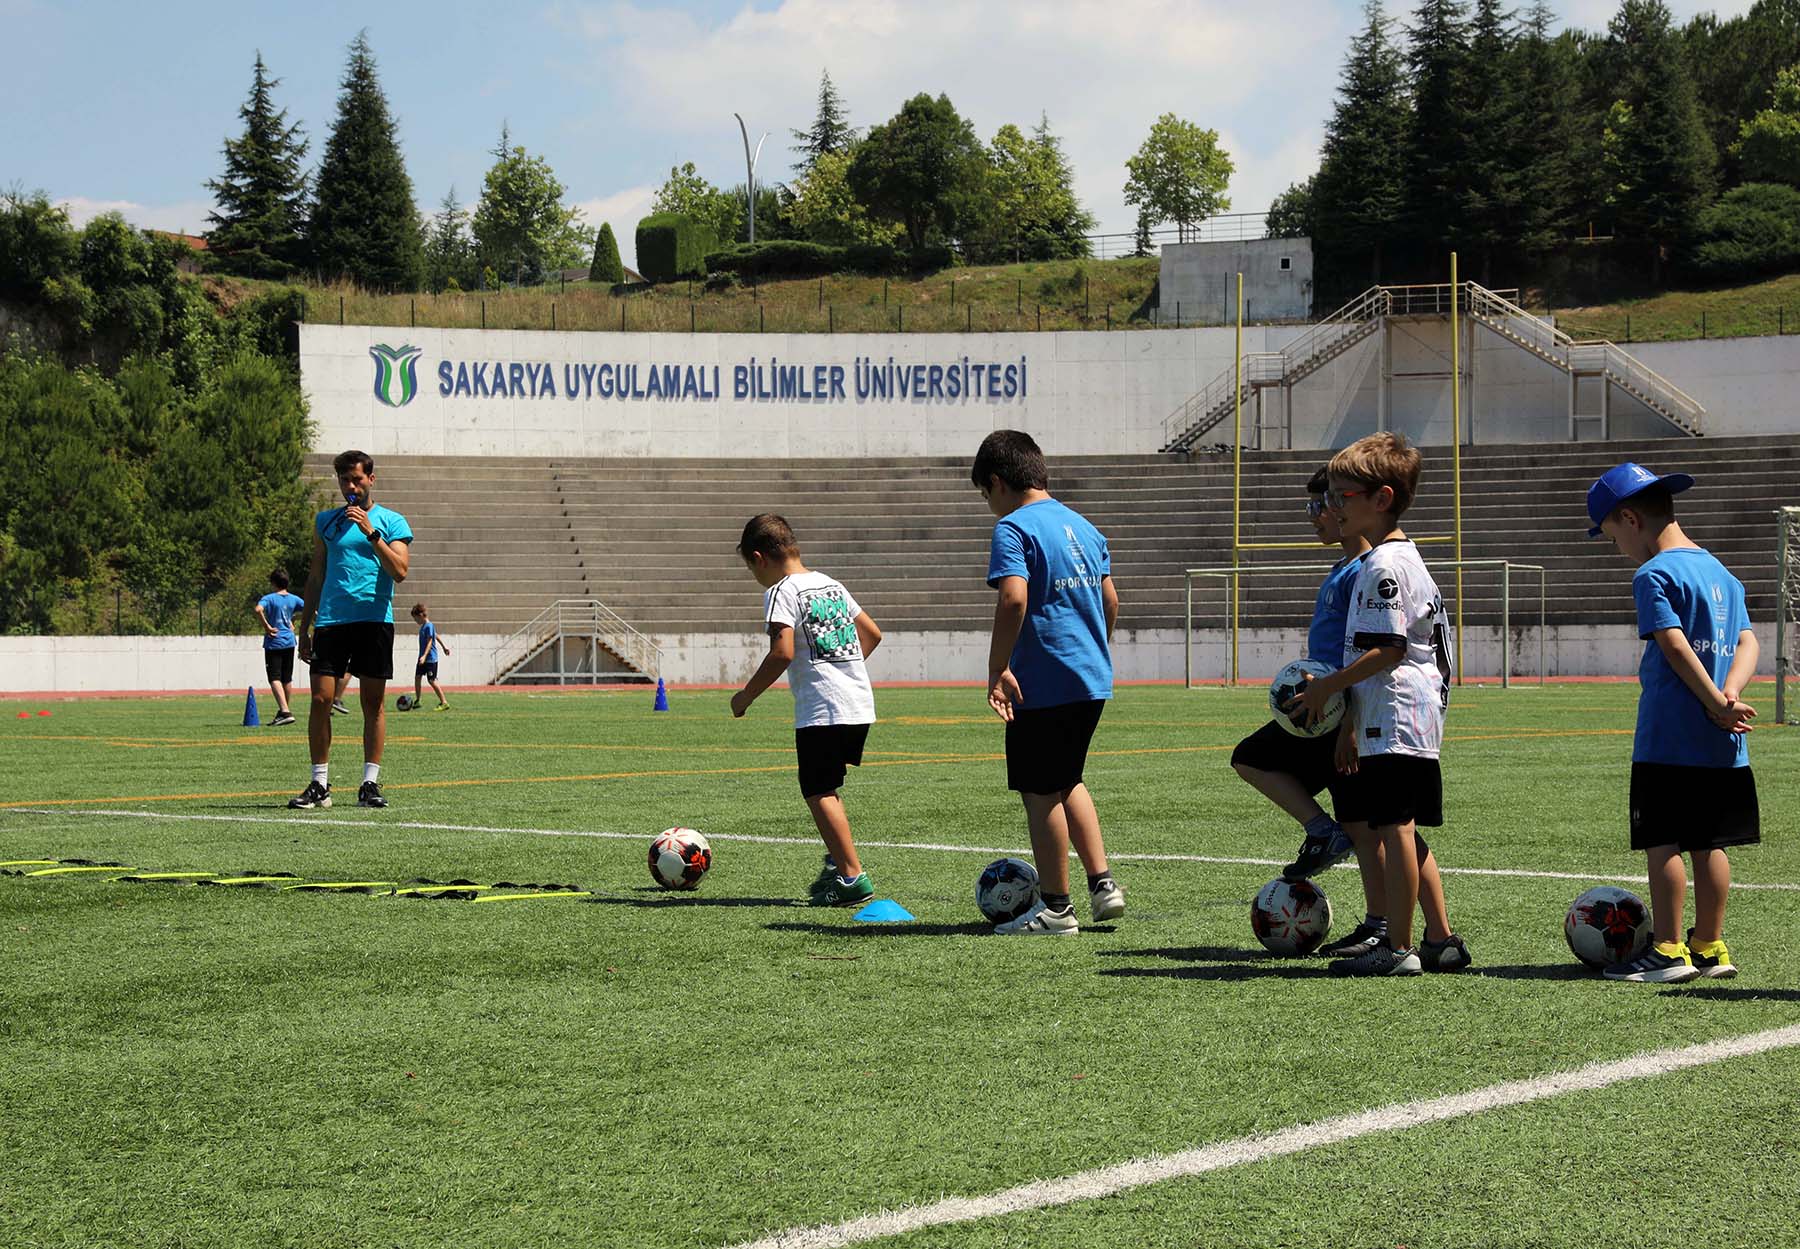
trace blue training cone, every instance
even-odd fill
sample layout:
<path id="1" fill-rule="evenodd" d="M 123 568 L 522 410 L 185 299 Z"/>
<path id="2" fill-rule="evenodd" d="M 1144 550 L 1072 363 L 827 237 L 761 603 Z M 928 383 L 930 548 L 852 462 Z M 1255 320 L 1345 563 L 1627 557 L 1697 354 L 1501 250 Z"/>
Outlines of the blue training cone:
<path id="1" fill-rule="evenodd" d="M 261 725 L 255 693 L 255 688 L 252 686 L 247 688 L 247 694 L 243 720 L 243 727 L 256 727 Z"/>
<path id="2" fill-rule="evenodd" d="M 665 712 L 670 710 L 664 680 L 660 677 L 658 678 L 653 711 L 658 712 Z"/>
<path id="3" fill-rule="evenodd" d="M 853 919 L 864 922 L 907 922 L 917 918 L 894 900 L 882 899 L 871 902 L 853 915 Z"/>

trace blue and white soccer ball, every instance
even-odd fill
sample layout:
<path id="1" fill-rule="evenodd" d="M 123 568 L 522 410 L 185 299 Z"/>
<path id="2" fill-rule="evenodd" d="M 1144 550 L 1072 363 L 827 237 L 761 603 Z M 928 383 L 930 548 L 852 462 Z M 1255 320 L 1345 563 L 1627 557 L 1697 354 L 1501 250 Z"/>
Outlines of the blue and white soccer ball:
<path id="1" fill-rule="evenodd" d="M 1318 737 L 1337 729 L 1344 715 L 1345 701 L 1342 693 L 1334 694 L 1327 703 L 1324 714 L 1316 724 L 1308 726 L 1304 709 L 1291 714 L 1284 708 L 1304 690 L 1308 677 L 1315 679 L 1331 675 L 1332 668 L 1312 659 L 1300 659 L 1285 665 L 1272 681 L 1269 690 L 1269 706 L 1274 721 L 1285 730 L 1297 736 Z"/>
<path id="2" fill-rule="evenodd" d="M 396 698 L 396 706 L 397 710 L 404 712 L 413 708 L 413 701 L 411 695 L 401 694 Z"/>
<path id="3" fill-rule="evenodd" d="M 1253 901 L 1251 913 L 1252 932 L 1264 947 L 1277 954 L 1293 956 L 1311 953 L 1323 943 L 1329 931 L 1332 914 L 1329 902 L 1323 890 L 1311 880 L 1290 881 L 1277 877 L 1265 885 Z"/>
<path id="4" fill-rule="evenodd" d="M 1032 864 L 1016 857 L 1006 857 L 990 863 L 979 875 L 975 892 L 977 905 L 988 921 L 997 924 L 1007 922 L 1023 914 L 1038 902 L 1040 895 L 1038 874 Z"/>
<path id="5" fill-rule="evenodd" d="M 1640 897 L 1628 890 L 1614 886 L 1598 886 L 1587 891 L 1572 903 L 1565 917 L 1565 939 L 1571 951 L 1586 965 L 1598 969 L 1631 960 L 1644 951 L 1652 940 L 1653 928 L 1651 912 Z"/>

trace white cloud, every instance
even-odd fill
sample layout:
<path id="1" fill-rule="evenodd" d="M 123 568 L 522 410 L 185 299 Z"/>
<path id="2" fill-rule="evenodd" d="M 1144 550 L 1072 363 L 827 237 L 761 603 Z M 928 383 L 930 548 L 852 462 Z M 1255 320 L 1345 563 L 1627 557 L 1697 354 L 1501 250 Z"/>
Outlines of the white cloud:
<path id="1" fill-rule="evenodd" d="M 210 200 L 194 200 L 158 205 L 148 205 L 126 200 L 101 200 L 78 196 L 67 196 L 56 200 L 67 210 L 73 226 L 80 228 L 103 213 L 117 212 L 131 224 L 142 229 L 153 229 L 191 234 L 204 234 L 208 228 L 208 217 L 216 208 Z"/>
<path id="2" fill-rule="evenodd" d="M 1550 0 L 1552 10 L 1563 27 L 1574 27 L 1603 33 L 1620 6 L 1619 0 Z M 1699 13 L 1714 12 L 1722 19 L 1741 15 L 1751 7 L 1753 0 L 1667 0 L 1673 19 L 1679 26 Z"/>
<path id="3" fill-rule="evenodd" d="M 602 223 L 611 222 L 625 267 L 637 269 L 635 253 L 635 230 L 638 221 L 648 213 L 658 187 L 646 185 L 633 187 L 596 198 L 578 201 L 574 205 L 581 210 L 588 225 L 597 231 Z"/>

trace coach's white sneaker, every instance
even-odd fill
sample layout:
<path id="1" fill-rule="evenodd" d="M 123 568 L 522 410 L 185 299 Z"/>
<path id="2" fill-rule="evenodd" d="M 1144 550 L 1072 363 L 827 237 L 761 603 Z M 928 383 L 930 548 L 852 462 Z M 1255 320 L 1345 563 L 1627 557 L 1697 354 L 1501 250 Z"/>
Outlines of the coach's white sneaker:
<path id="1" fill-rule="evenodd" d="M 1059 912 L 1050 911 L 1040 902 L 1025 913 L 1010 921 L 997 925 L 994 930 L 996 935 L 1075 935 L 1079 932 L 1077 920 L 1072 908 Z"/>
<path id="2" fill-rule="evenodd" d="M 1108 878 L 1090 892 L 1091 915 L 1095 922 L 1115 920 L 1123 916 L 1126 908 L 1124 890 L 1116 881 Z"/>

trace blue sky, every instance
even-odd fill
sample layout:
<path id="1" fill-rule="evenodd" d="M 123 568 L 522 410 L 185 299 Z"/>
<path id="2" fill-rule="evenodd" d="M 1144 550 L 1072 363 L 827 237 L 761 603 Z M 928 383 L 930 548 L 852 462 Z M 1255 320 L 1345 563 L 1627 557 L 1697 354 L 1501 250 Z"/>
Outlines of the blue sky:
<path id="1" fill-rule="evenodd" d="M 1257 211 L 1289 183 L 1310 174 L 1360 0 L 988 0 L 774 0 L 661 4 L 613 2 L 507 6 L 465 0 L 151 5 L 89 0 L 0 0 L 8 72 L 1 84 L 0 183 L 48 191 L 80 221 L 113 207 L 139 225 L 200 231 L 212 201 L 202 184 L 220 171 L 222 138 L 235 132 L 257 49 L 280 84 L 275 99 L 311 136 L 315 160 L 330 124 L 348 41 L 366 28 L 399 129 L 418 204 L 429 212 L 453 185 L 465 206 L 476 198 L 503 120 L 518 143 L 546 157 L 593 225 L 610 219 L 630 260 L 632 229 L 672 164 L 692 159 L 716 185 L 742 181 L 743 153 L 732 111 L 770 136 L 758 172 L 765 181 L 788 176 L 790 130 L 810 124 L 821 69 L 829 69 L 856 125 L 885 121 L 911 93 L 947 93 L 985 140 L 1009 120 L 1027 128 L 1046 112 L 1075 165 L 1078 192 L 1106 231 L 1130 231 L 1135 216 L 1123 202 L 1124 163 L 1163 111 L 1215 128 L 1237 164 L 1232 207 Z M 1599 29 L 1616 8 L 1615 0 L 1565 0 L 1553 6 L 1570 24 Z M 1700 11 L 1740 14 L 1751 0 L 1670 0 L 1678 20 Z"/>

